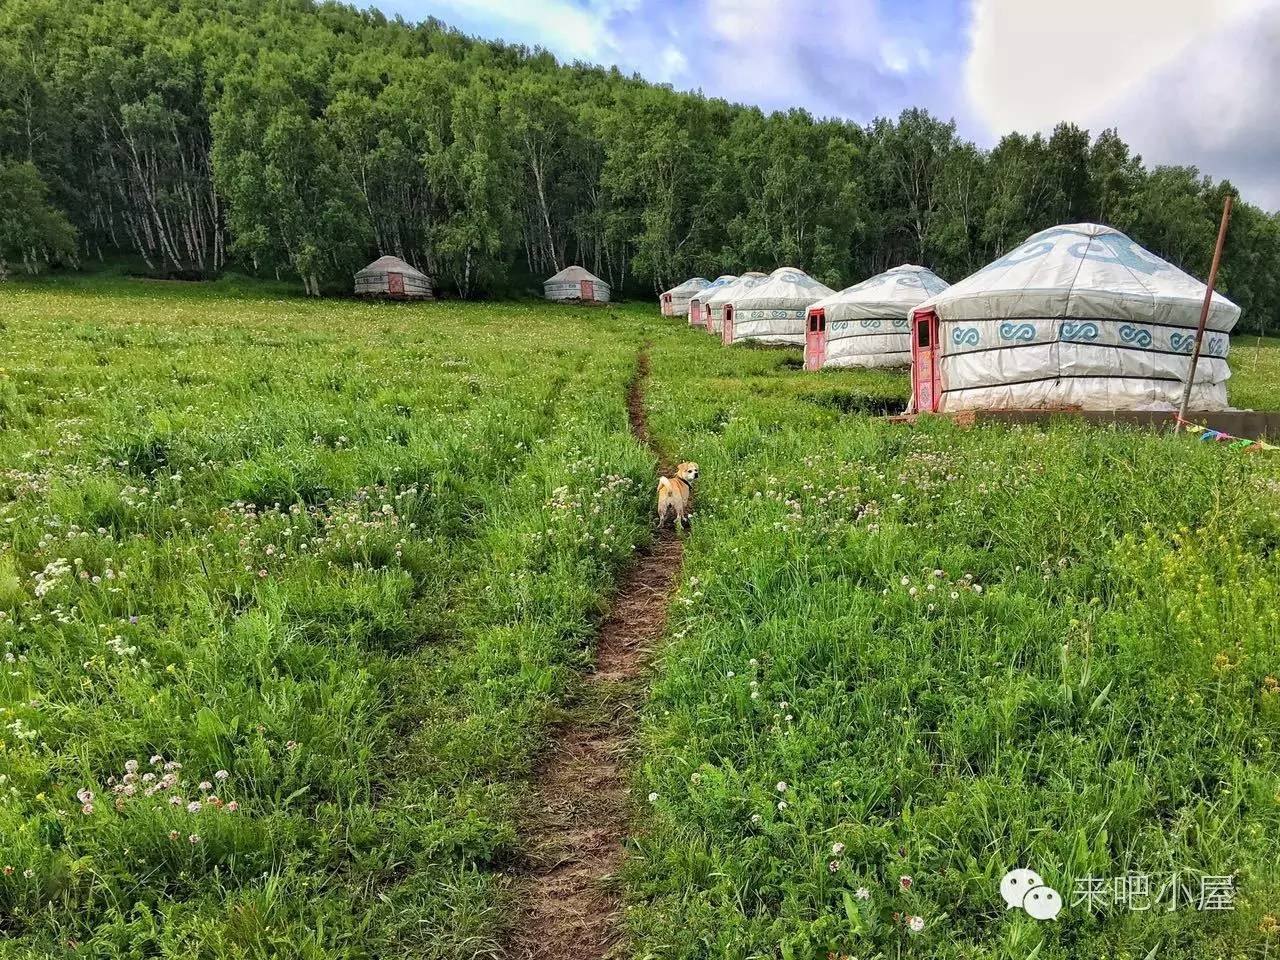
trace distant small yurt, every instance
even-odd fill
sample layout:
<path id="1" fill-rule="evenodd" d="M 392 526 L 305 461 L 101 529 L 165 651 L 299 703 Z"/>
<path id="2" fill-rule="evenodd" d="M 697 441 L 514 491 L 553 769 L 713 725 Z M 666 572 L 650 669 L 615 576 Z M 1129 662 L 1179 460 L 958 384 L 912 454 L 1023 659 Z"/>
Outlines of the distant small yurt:
<path id="1" fill-rule="evenodd" d="M 805 320 L 807 308 L 816 301 L 835 293 L 830 288 L 796 268 L 782 267 L 770 274 L 766 281 L 731 296 L 725 304 L 722 328 L 722 342 L 726 345 L 748 341 L 771 345 L 803 346 L 805 342 Z"/>
<path id="2" fill-rule="evenodd" d="M 689 300 L 688 317 L 690 325 L 706 328 L 708 324 L 708 312 L 705 305 L 710 296 L 737 280 L 738 276 L 730 275 L 722 275 L 707 286 L 693 295 Z"/>
<path id="3" fill-rule="evenodd" d="M 379 258 L 355 274 L 355 292 L 358 297 L 383 297 L 393 299 L 432 299 L 434 295 L 430 278 L 424 273 L 398 257 L 388 255 Z"/>
<path id="4" fill-rule="evenodd" d="M 690 298 L 709 285 L 709 281 L 701 277 L 693 277 L 661 294 L 660 301 L 661 312 L 663 316 L 686 316 Z"/>
<path id="5" fill-rule="evenodd" d="M 942 292 L 949 285 L 926 267 L 901 265 L 823 299 L 808 308 L 805 347 L 805 370 L 816 370 L 826 367 L 884 368 L 909 366 L 911 358 L 910 311 L 925 300 Z"/>
<path id="6" fill-rule="evenodd" d="M 747 272 L 710 295 L 703 301 L 703 308 L 707 316 L 706 329 L 715 336 L 720 337 L 725 306 L 733 296 L 743 293 L 768 280 L 768 275 L 758 272 Z"/>
<path id="7" fill-rule="evenodd" d="M 545 298 L 552 301 L 592 303 L 605 303 L 610 301 L 610 285 L 580 266 L 574 265 L 563 269 L 543 282 Z"/>
<path id="8" fill-rule="evenodd" d="M 1204 285 L 1112 228 L 1095 224 L 1057 226 L 1036 234 L 1011 252 L 915 308 L 912 314 L 912 405 L 919 412 L 987 409 L 1173 410 L 1179 405 L 1205 293 Z M 1241 312 L 1235 304 L 1215 292 L 1190 404 L 1193 411 L 1226 409 L 1229 335 Z"/>

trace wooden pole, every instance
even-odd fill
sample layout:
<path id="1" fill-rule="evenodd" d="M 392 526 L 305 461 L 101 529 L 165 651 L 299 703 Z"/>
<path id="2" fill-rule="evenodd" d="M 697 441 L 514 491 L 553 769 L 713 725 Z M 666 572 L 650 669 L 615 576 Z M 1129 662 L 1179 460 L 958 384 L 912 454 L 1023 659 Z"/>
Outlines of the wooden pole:
<path id="1" fill-rule="evenodd" d="M 1196 370 L 1201 353 L 1203 340 L 1211 305 L 1213 293 L 1232 209 L 1232 196 L 1229 192 L 1224 199 L 1223 210 L 1200 317 L 1193 351 L 1187 376 L 1178 416 L 1180 430 L 1187 414 Z"/>

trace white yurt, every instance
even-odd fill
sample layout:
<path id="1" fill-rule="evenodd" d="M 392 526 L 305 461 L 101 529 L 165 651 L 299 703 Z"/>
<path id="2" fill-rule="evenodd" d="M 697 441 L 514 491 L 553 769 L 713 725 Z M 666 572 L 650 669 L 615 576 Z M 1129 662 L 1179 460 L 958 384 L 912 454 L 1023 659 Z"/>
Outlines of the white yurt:
<path id="1" fill-rule="evenodd" d="M 725 306 L 733 296 L 751 289 L 769 279 L 767 274 L 751 271 L 742 275 L 709 296 L 703 301 L 704 309 L 707 315 L 706 329 L 718 337 L 721 333 Z"/>
<path id="2" fill-rule="evenodd" d="M 1036 234 L 1009 253 L 917 307 L 912 314 L 912 408 L 922 412 L 993 409 L 1169 410 L 1179 405 L 1206 286 L 1112 228 L 1095 224 L 1057 226 Z M 1237 306 L 1215 292 L 1189 407 L 1197 411 L 1225 409 L 1229 334 L 1241 313 Z"/>
<path id="3" fill-rule="evenodd" d="M 911 360 L 910 313 L 914 307 L 945 290 L 949 285 L 926 267 L 904 264 L 849 287 L 810 306 L 806 323 L 805 370 L 840 367 L 883 368 L 908 366 Z"/>
<path id="4" fill-rule="evenodd" d="M 574 265 L 563 269 L 544 282 L 544 295 L 547 300 L 592 303 L 605 303 L 610 301 L 610 285 L 580 266 Z"/>
<path id="5" fill-rule="evenodd" d="M 368 297 L 384 297 L 392 299 L 434 299 L 431 279 L 424 273 L 398 257 L 387 255 L 377 259 L 354 275 L 354 291 L 357 296 Z"/>
<path id="6" fill-rule="evenodd" d="M 708 316 L 705 304 L 709 297 L 738 279 L 736 275 L 721 275 L 707 286 L 693 295 L 689 300 L 688 318 L 690 325 L 706 328 L 708 324 Z"/>
<path id="7" fill-rule="evenodd" d="M 807 308 L 813 303 L 835 292 L 797 268 L 781 267 L 773 272 L 764 282 L 734 295 L 726 301 L 721 331 L 723 343 L 727 345 L 749 341 L 771 345 L 803 346 L 805 341 L 805 321 Z"/>
<path id="8" fill-rule="evenodd" d="M 660 301 L 661 315 L 666 316 L 687 316 L 690 298 L 709 285 L 709 281 L 701 277 L 693 277 L 661 294 Z"/>

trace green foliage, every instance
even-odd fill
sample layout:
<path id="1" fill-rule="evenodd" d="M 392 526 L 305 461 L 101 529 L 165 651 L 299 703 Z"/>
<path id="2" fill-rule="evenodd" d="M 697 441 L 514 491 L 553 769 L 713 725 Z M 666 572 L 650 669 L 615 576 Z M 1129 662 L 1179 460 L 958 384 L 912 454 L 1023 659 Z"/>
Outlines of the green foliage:
<path id="1" fill-rule="evenodd" d="M 1109 223 L 1196 276 L 1206 274 L 1222 198 L 1233 187 L 1187 167 L 1147 169 L 1113 129 L 1091 134 L 1063 123 L 1049 135 L 1010 133 L 988 152 L 958 138 L 955 125 L 917 108 L 864 125 L 791 111 L 772 113 L 642 83 L 612 70 L 559 65 L 548 53 L 469 39 L 433 21 L 413 26 L 349 6 L 311 2 L 156 0 L 11 0 L 0 7 L 0 158 L 33 162 L 79 234 L 83 256 L 137 255 L 152 274 L 205 278 L 222 270 L 230 257 L 259 276 L 296 277 L 309 292 L 349 290 L 351 273 L 379 254 L 395 254 L 426 270 L 441 288 L 467 298 L 526 289 L 568 263 L 581 263 L 625 293 L 651 294 L 690 277 L 795 264 L 838 288 L 908 260 L 956 281 L 1048 225 L 1089 220 Z M 1245 307 L 1241 330 L 1273 328 L 1280 308 L 1280 220 L 1241 202 L 1220 276 L 1221 289 Z"/>
<path id="2" fill-rule="evenodd" d="M 15 283 L 0 302 L 9 347 L 0 380 L 0 873 L 1 956 L 47 956 L 75 945 L 96 956 L 491 957 L 503 927 L 503 869 L 518 852 L 523 781 L 588 648 L 588 638 L 615 571 L 647 533 L 652 457 L 629 435 L 624 400 L 638 345 L 637 317 L 561 309 L 433 304 L 423 309 L 280 298 L 272 287 Z"/>
<path id="3" fill-rule="evenodd" d="M 637 750 L 635 836 L 627 873 L 634 955 L 673 958 L 732 957 L 1141 958 L 1263 957 L 1274 951 L 1280 880 L 1280 637 L 1275 628 L 1280 595 L 1280 462 L 1183 438 L 1059 423 L 1045 429 L 959 428 L 945 421 L 892 426 L 857 413 L 854 399 L 903 395 L 905 378 L 876 372 L 795 373 L 778 352 L 726 350 L 692 333 L 662 339 L 653 351 L 649 415 L 659 441 L 702 467 L 684 568 Z M 1143 911 L 1074 904 L 1077 880 L 1148 874 L 1154 897 L 1177 874 L 1198 898 L 1202 875 L 1234 877 L 1234 912 L 1161 907 Z M 1000 901 L 999 880 L 1013 866 L 1033 867 L 1064 895 L 1065 910 L 1055 923 L 1038 923 Z M 1276 405 L 1275 340 L 1233 353 L 1232 399 Z"/>
<path id="4" fill-rule="evenodd" d="M 76 232 L 62 212 L 48 205 L 48 188 L 33 163 L 0 162 L 0 280 L 5 280 L 7 261 L 20 261 L 29 273 L 35 273 L 45 263 L 74 256 Z"/>

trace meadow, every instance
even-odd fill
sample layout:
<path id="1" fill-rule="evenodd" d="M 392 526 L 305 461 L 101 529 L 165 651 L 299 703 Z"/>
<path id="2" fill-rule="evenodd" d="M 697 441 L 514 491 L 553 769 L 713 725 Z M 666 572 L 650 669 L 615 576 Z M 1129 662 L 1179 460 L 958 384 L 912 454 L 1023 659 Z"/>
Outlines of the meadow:
<path id="1" fill-rule="evenodd" d="M 305 301 L 273 286 L 49 280 L 0 289 L 0 642 L 0 956 L 472 957 L 501 955 L 531 769 L 591 653 L 592 632 L 618 573 L 649 534 L 653 456 L 630 435 L 624 402 L 642 344 L 649 343 L 648 420 L 663 450 L 702 463 L 695 522 L 633 753 L 633 842 L 623 878 L 629 953 L 638 957 L 1261 958 L 1280 950 L 1280 620 L 1280 460 L 1178 438 L 1056 424 L 1044 430 L 885 424 L 872 418 L 906 399 L 901 374 L 799 371 L 798 352 L 722 347 L 644 304 L 591 310 L 523 303 L 390 305 Z M 1241 406 L 1280 406 L 1280 347 L 1241 339 L 1231 397 Z M 1003 908 L 998 881 L 1013 866 L 1037 869 L 1067 905 L 1053 924 Z M 1146 904 L 1072 904 L 1079 881 L 1144 876 L 1152 887 Z M 1234 910 L 1199 910 L 1202 877 L 1231 877 Z M 1158 900 L 1171 877 L 1188 902 Z"/>

